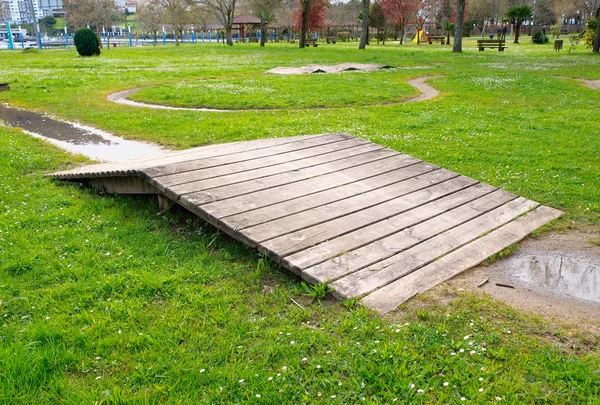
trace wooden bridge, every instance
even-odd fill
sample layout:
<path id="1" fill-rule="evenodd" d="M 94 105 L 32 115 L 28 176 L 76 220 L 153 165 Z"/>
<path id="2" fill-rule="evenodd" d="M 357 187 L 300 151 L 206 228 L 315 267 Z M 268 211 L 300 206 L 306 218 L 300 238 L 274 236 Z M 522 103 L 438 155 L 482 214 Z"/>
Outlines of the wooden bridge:
<path id="1" fill-rule="evenodd" d="M 108 193 L 133 194 L 157 194 L 163 207 L 177 203 L 237 239 L 263 252 L 286 268 L 310 282 L 328 282 L 339 298 L 361 298 L 361 303 L 381 313 L 389 312 L 408 299 L 476 265 L 495 253 L 520 240 L 537 228 L 560 216 L 561 212 L 415 158 L 347 134 L 336 133 L 260 140 L 200 147 L 159 156 L 116 163 L 98 164 L 52 174 L 53 178 L 83 182 Z"/>

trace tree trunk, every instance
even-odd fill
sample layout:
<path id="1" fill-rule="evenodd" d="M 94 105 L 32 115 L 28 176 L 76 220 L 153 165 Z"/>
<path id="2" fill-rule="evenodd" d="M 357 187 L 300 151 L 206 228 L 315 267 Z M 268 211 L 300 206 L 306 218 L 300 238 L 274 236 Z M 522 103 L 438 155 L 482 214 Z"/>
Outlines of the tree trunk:
<path id="1" fill-rule="evenodd" d="M 593 51 L 591 52 L 598 53 L 600 50 L 600 24 L 598 24 L 597 32 L 596 33 L 596 37 L 593 46 Z M 598 16 L 600 16 L 600 9 L 599 7 L 596 13 L 596 17 L 598 20 Z"/>
<path id="2" fill-rule="evenodd" d="M 359 49 L 365 49 L 368 42 L 368 33 L 369 35 L 368 28 L 369 26 L 368 21 L 370 4 L 370 0 L 362 0 L 362 13 L 361 30 L 361 34 L 359 46 Z"/>
<path id="3" fill-rule="evenodd" d="M 153 46 L 156 47 L 157 45 L 157 31 L 154 31 L 154 42 Z"/>
<path id="4" fill-rule="evenodd" d="M 225 26 L 226 33 L 226 37 L 227 45 L 229 46 L 233 46 L 232 34 L 232 30 L 231 26 L 227 26 L 226 28 Z"/>
<path id="5" fill-rule="evenodd" d="M 265 45 L 266 27 L 265 23 L 263 18 L 261 18 L 261 26 L 260 30 L 261 34 L 260 43 L 260 47 L 264 47 Z"/>
<path id="6" fill-rule="evenodd" d="M 519 39 L 521 24 L 517 22 L 515 25 L 515 34 L 514 43 L 517 44 Z"/>
<path id="7" fill-rule="evenodd" d="M 176 29 L 175 34 L 176 47 L 177 46 L 179 46 L 179 33 Z"/>
<path id="8" fill-rule="evenodd" d="M 299 41 L 299 48 L 304 48 L 307 35 L 308 27 L 308 20 L 310 8 L 310 0 L 301 0 L 302 7 L 301 20 L 301 31 Z"/>
<path id="9" fill-rule="evenodd" d="M 458 53 L 462 52 L 462 40 L 464 28 L 464 18 L 465 4 L 465 0 L 457 0 L 456 17 L 454 37 L 453 52 Z"/>

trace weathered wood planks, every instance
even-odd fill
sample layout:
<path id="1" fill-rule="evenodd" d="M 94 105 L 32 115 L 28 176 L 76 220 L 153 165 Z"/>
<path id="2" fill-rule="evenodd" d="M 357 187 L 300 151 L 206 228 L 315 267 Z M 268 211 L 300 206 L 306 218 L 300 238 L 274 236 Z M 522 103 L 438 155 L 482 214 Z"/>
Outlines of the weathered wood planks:
<path id="1" fill-rule="evenodd" d="M 347 134 L 337 133 L 251 141 L 195 148 L 152 158 L 138 159 L 126 162 L 95 165 L 53 174 L 54 178 L 85 181 L 106 192 L 141 194 L 159 194 L 165 207 L 169 199 L 188 209 L 235 238 L 263 252 L 309 282 L 329 282 L 338 298 L 362 297 L 362 303 L 381 313 L 389 312 L 411 297 L 473 266 L 507 246 L 521 239 L 538 227 L 560 216 L 560 212 L 461 175 Z"/>

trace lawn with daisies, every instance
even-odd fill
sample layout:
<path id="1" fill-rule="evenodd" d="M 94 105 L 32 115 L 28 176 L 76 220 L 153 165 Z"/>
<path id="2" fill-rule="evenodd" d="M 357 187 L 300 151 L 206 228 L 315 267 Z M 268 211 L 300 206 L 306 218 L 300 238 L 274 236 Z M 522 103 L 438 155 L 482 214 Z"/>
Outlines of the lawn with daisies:
<path id="1" fill-rule="evenodd" d="M 446 289 L 443 294 L 418 296 L 396 312 L 382 318 L 351 301 L 313 300 L 293 275 L 181 209 L 160 210 L 152 198 L 101 195 L 78 184 L 52 181 L 45 174 L 90 162 L 83 157 L 70 155 L 17 129 L 0 127 L 0 404 L 227 404 L 258 403 L 280 404 L 505 403 L 584 404 L 600 402 L 600 338 L 577 325 L 550 322 L 470 292 Z M 11 91 L 0 93 L 0 101 L 126 136 L 177 148 L 266 137 L 341 131 L 357 135 L 565 211 L 565 216 L 541 233 L 575 230 L 597 231 L 600 224 L 600 142 L 597 129 L 600 92 L 586 88 L 578 79 L 600 79 L 599 58 L 580 47 L 570 54 L 552 52 L 552 45 L 513 45 L 504 52 L 476 52 L 474 40 L 466 40 L 466 52 L 456 56 L 440 45 L 376 45 L 360 53 L 352 43 L 300 50 L 287 44 L 225 46 L 212 44 L 105 50 L 98 58 L 82 59 L 72 50 L 0 53 L 0 82 L 11 82 Z M 273 67 L 344 62 L 383 63 L 397 68 L 380 72 L 274 78 L 263 73 Z M 152 110 L 110 104 L 105 97 L 114 91 L 143 86 L 135 99 L 169 105 L 226 108 L 248 110 L 224 113 Z M 432 75 L 430 83 L 441 91 L 441 97 L 422 103 L 400 104 L 416 94 L 405 80 Z"/>

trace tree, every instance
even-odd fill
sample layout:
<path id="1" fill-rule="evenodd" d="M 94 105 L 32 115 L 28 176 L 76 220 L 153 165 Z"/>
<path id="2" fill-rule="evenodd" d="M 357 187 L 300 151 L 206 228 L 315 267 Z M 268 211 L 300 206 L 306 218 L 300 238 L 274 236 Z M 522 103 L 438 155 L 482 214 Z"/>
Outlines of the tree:
<path id="1" fill-rule="evenodd" d="M 406 28 L 409 22 L 415 20 L 420 4 L 420 0 L 382 0 L 383 9 L 387 20 L 396 27 L 402 30 L 402 37 L 401 44 L 406 34 Z"/>
<path id="2" fill-rule="evenodd" d="M 368 36 L 369 18 L 370 0 L 362 0 L 362 7 L 361 30 L 361 34 L 359 46 L 359 49 L 365 49 L 369 39 Z"/>
<path id="3" fill-rule="evenodd" d="M 281 7 L 281 0 L 250 0 L 250 6 L 254 14 L 261 19 L 261 24 L 260 29 L 261 33 L 260 46 L 264 47 L 267 34 L 266 25 L 274 21 L 275 21 L 275 13 L 277 9 Z"/>
<path id="4" fill-rule="evenodd" d="M 100 38 L 100 27 L 104 26 L 108 28 L 122 19 L 122 15 L 116 6 L 113 0 L 63 0 L 63 7 L 65 11 L 65 16 L 68 24 L 77 30 L 81 28 L 91 27 L 95 27 L 97 37 Z"/>
<path id="5" fill-rule="evenodd" d="M 154 40 L 154 44 L 156 47 L 158 33 L 161 27 L 162 22 L 163 18 L 163 9 L 157 0 L 154 0 L 142 5 L 138 8 L 137 13 L 138 19 L 140 22 L 142 28 L 151 32 Z"/>
<path id="6" fill-rule="evenodd" d="M 517 44 L 519 39 L 520 29 L 523 22 L 533 17 L 531 9 L 528 5 L 523 5 L 521 6 L 517 6 L 511 7 L 508 11 L 506 15 L 507 19 L 514 25 L 515 29 L 515 34 L 514 43 Z"/>
<path id="7" fill-rule="evenodd" d="M 185 28 L 189 20 L 189 15 L 188 10 L 192 4 L 186 0 L 159 0 L 159 4 L 163 7 L 165 20 L 169 23 L 175 32 L 176 46 L 179 46 L 179 39 L 182 35 Z"/>
<path id="8" fill-rule="evenodd" d="M 462 40 L 464 29 L 464 20 L 465 16 L 466 0 L 457 0 L 456 11 L 456 17 L 454 33 L 454 37 L 453 52 L 458 53 L 462 52 Z"/>
<path id="9" fill-rule="evenodd" d="M 233 46 L 232 33 L 232 25 L 237 2 L 237 0 L 199 0 L 199 4 L 216 17 L 217 21 L 224 27 L 227 45 Z"/>
<path id="10" fill-rule="evenodd" d="M 295 28 L 301 30 L 300 44 L 300 48 L 304 48 L 306 38 L 309 33 L 326 27 L 327 19 L 327 6 L 328 4 L 326 0 L 300 0 L 297 5 L 297 8 L 295 16 Z M 308 10 L 305 10 L 307 2 L 308 4 Z"/>
<path id="11" fill-rule="evenodd" d="M 450 37 L 455 28 L 455 24 L 449 21 L 446 21 L 444 24 L 443 28 L 446 35 L 446 44 L 450 45 Z"/>
<path id="12" fill-rule="evenodd" d="M 593 46 L 593 53 L 598 53 L 600 50 L 600 23 L 597 23 L 596 37 Z M 600 18 L 600 8 L 599 6 L 596 13 L 597 21 L 600 21 L 599 16 Z"/>
<path id="13" fill-rule="evenodd" d="M 376 0 L 373 4 L 369 13 L 369 25 L 377 30 L 377 43 L 381 40 L 383 44 L 385 44 L 386 32 L 386 24 L 387 24 L 383 8 L 380 0 Z"/>
<path id="14" fill-rule="evenodd" d="M 46 32 L 51 32 L 54 30 L 54 26 L 57 22 L 56 18 L 52 16 L 46 16 L 39 20 L 39 24 L 40 28 Z"/>

